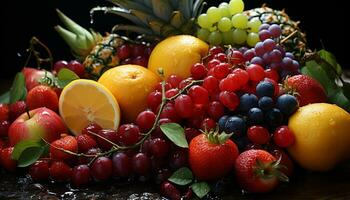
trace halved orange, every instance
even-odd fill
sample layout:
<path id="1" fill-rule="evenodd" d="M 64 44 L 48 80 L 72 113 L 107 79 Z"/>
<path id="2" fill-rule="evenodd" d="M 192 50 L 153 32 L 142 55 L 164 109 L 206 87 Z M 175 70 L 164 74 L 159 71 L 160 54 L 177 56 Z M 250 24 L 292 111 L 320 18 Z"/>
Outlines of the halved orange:
<path id="1" fill-rule="evenodd" d="M 82 129 L 91 123 L 97 123 L 102 127 L 108 129 L 117 129 L 119 125 L 120 121 L 120 109 L 117 101 L 111 92 L 105 87 L 99 83 L 95 81 L 82 79 L 78 79 L 68 84 L 63 90 L 60 97 L 59 102 L 59 112 L 62 118 L 72 133 L 76 135 L 80 134 Z"/>

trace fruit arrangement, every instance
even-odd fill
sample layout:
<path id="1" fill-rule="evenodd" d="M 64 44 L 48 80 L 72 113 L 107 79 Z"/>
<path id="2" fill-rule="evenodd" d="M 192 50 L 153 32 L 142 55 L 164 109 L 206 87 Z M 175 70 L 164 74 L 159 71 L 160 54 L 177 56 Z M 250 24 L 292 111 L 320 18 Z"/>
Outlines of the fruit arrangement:
<path id="1" fill-rule="evenodd" d="M 342 71 L 334 56 L 326 50 L 312 52 L 307 45 L 305 35 L 286 13 L 266 7 L 244 11 L 244 1 L 232 0 L 228 3 L 224 2 L 201 13 L 205 7 L 203 0 L 135 1 L 113 0 L 114 7 L 93 7 L 92 12 L 102 11 L 128 19 L 132 25 L 115 25 L 111 33 L 104 36 L 97 32 L 83 28 L 57 9 L 58 15 L 64 25 L 55 27 L 58 33 L 69 46 L 76 59 L 68 62 L 63 59 L 52 64 L 52 56 L 48 50 L 51 71 L 26 66 L 17 74 L 9 91 L 0 96 L 0 165 L 7 171 L 13 172 L 23 167 L 33 181 L 68 182 L 73 188 L 82 188 L 112 179 L 125 182 L 144 181 L 152 182 L 159 186 L 161 194 L 170 199 L 180 199 L 205 198 L 211 195 L 223 195 L 213 187 L 225 178 L 232 182 L 248 193 L 264 193 L 273 191 L 281 182 L 288 182 L 296 165 L 311 171 L 327 171 L 349 159 L 350 130 L 350 84 L 341 78 Z M 123 36 L 123 31 L 136 34 L 135 38 Z M 38 39 L 32 40 L 48 49 Z"/>

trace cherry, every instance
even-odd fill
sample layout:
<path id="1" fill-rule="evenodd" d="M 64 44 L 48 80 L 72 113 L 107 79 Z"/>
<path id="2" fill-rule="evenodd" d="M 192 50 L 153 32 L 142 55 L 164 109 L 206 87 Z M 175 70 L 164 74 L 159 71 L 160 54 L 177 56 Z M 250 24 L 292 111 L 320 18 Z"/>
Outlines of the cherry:
<path id="1" fill-rule="evenodd" d="M 196 64 L 192 65 L 191 70 L 191 74 L 194 79 L 197 80 L 201 79 L 205 77 L 207 73 L 207 70 L 205 66 L 203 65 L 205 64 L 199 63 L 194 63 Z"/>
<path id="2" fill-rule="evenodd" d="M 113 145 L 102 138 L 104 138 L 112 142 L 116 143 L 118 141 L 117 132 L 115 130 L 107 129 L 101 129 L 97 134 L 102 137 L 96 137 L 97 142 L 99 145 L 103 150 L 107 150 L 111 149 Z"/>
<path id="3" fill-rule="evenodd" d="M 205 118 L 202 122 L 201 125 L 201 129 L 204 131 L 208 130 L 207 131 L 217 128 L 216 127 L 216 123 L 213 119 L 209 118 Z"/>
<path id="4" fill-rule="evenodd" d="M 49 170 L 50 174 L 50 176 L 54 181 L 63 182 L 67 181 L 71 178 L 72 174 L 72 168 L 63 162 L 61 161 L 57 161 L 52 163 Z"/>
<path id="5" fill-rule="evenodd" d="M 273 69 L 266 69 L 265 72 L 265 76 L 268 78 L 274 80 L 277 84 L 279 81 L 279 75 L 277 71 Z"/>
<path id="6" fill-rule="evenodd" d="M 243 54 L 239 51 L 235 50 L 231 50 L 228 55 L 228 59 L 231 64 L 235 65 L 242 64 L 244 63 L 244 59 Z"/>
<path id="7" fill-rule="evenodd" d="M 131 53 L 131 48 L 128 44 L 125 44 L 121 45 L 119 48 L 118 46 L 117 52 L 117 56 L 118 56 L 120 60 L 124 60 L 130 57 Z"/>
<path id="8" fill-rule="evenodd" d="M 92 148 L 88 150 L 85 154 L 87 155 L 91 155 L 95 156 L 100 153 L 102 152 L 100 148 Z M 92 157 L 85 157 L 81 156 L 80 158 L 79 156 L 79 164 L 87 164 L 94 158 Z"/>
<path id="9" fill-rule="evenodd" d="M 264 68 L 259 65 L 255 64 L 249 64 L 251 65 L 247 66 L 246 71 L 247 71 L 249 75 L 249 79 L 252 81 L 257 82 L 259 82 L 264 79 L 265 75 L 265 73 Z"/>
<path id="10" fill-rule="evenodd" d="M 132 58 L 128 58 L 124 60 L 120 63 L 123 64 L 133 64 L 133 59 Z"/>
<path id="11" fill-rule="evenodd" d="M 178 94 L 179 93 L 179 89 L 175 88 L 173 88 L 165 92 L 165 94 L 166 98 L 170 98 Z"/>
<path id="12" fill-rule="evenodd" d="M 237 75 L 233 74 L 231 74 L 227 76 L 227 78 L 222 79 L 219 84 L 220 91 L 228 91 L 233 92 L 238 90 L 239 88 L 240 90 L 240 85 L 237 80 L 238 80 Z"/>
<path id="13" fill-rule="evenodd" d="M 239 98 L 234 92 L 224 91 L 222 92 L 220 92 L 219 98 L 221 103 L 232 111 L 236 109 L 239 104 Z"/>
<path id="14" fill-rule="evenodd" d="M 203 118 L 206 114 L 206 105 L 200 104 L 195 104 L 192 111 L 193 111 L 191 118 Z"/>
<path id="15" fill-rule="evenodd" d="M 185 87 L 193 82 L 193 78 L 191 77 L 188 78 L 183 80 L 179 83 L 179 84 L 178 88 L 181 89 L 185 88 Z"/>
<path id="16" fill-rule="evenodd" d="M 79 134 L 81 135 L 77 135 L 76 138 L 78 145 L 78 151 L 84 153 L 88 151 L 90 149 L 95 148 L 97 147 L 97 143 L 90 135 L 86 134 Z"/>
<path id="17" fill-rule="evenodd" d="M 124 124 L 119 127 L 117 134 L 118 139 L 116 140 L 121 144 L 122 144 L 126 146 L 129 146 L 134 144 L 138 142 L 141 138 L 140 130 L 139 129 L 137 125 L 131 124 Z"/>
<path id="18" fill-rule="evenodd" d="M 147 98 L 147 104 L 154 112 L 161 103 L 162 99 L 162 93 L 159 91 L 154 91 L 150 93 Z"/>
<path id="19" fill-rule="evenodd" d="M 39 160 L 37 161 L 29 167 L 29 174 L 34 181 L 36 181 L 47 180 L 49 176 L 49 162 L 46 160 Z"/>
<path id="20" fill-rule="evenodd" d="M 82 135 L 86 134 L 92 136 L 90 137 L 94 138 L 96 137 L 89 132 L 92 132 L 96 134 L 101 130 L 102 130 L 102 127 L 99 125 L 95 123 L 90 123 L 92 124 L 87 125 L 81 132 Z"/>
<path id="21" fill-rule="evenodd" d="M 141 65 L 139 66 L 147 67 L 148 63 L 148 56 L 147 58 L 144 54 L 143 56 L 138 56 L 132 60 L 132 63 L 136 65 Z"/>
<path id="22" fill-rule="evenodd" d="M 203 120 L 206 116 L 198 116 L 194 115 L 194 116 L 188 119 L 187 118 L 187 123 L 185 124 L 189 127 L 191 127 L 195 128 L 200 129 L 201 125 L 201 124 Z"/>
<path id="23" fill-rule="evenodd" d="M 153 111 L 147 110 L 142 112 L 137 116 L 136 121 L 136 123 L 139 128 L 141 132 L 145 133 L 150 130 L 155 122 L 156 116 Z"/>
<path id="24" fill-rule="evenodd" d="M 171 120 L 173 122 L 177 122 L 181 120 L 181 119 L 178 114 L 177 112 L 174 104 L 170 102 L 166 103 L 160 115 L 160 118 L 167 118 Z"/>
<path id="25" fill-rule="evenodd" d="M 169 142 L 168 144 L 164 139 L 158 138 L 156 138 L 152 140 L 150 144 L 150 148 L 152 155 L 153 155 L 157 158 L 161 158 L 167 156 L 170 148 Z"/>
<path id="26" fill-rule="evenodd" d="M 214 59 L 210 60 L 207 64 L 207 69 L 210 70 L 215 67 L 221 63 L 220 61 L 216 59 Z"/>
<path id="27" fill-rule="evenodd" d="M 160 190 L 162 195 L 163 195 L 168 198 L 172 200 L 179 200 L 181 199 L 181 195 L 178 189 L 171 183 L 167 181 L 166 181 L 161 184 L 161 188 Z"/>
<path id="28" fill-rule="evenodd" d="M 91 169 L 91 173 L 93 178 L 98 181 L 104 181 L 111 177 L 113 170 L 113 165 L 111 159 L 110 159 L 107 157 L 101 156 L 103 157 L 98 157 L 92 164 Z"/>
<path id="29" fill-rule="evenodd" d="M 193 106 L 193 102 L 190 96 L 183 94 L 181 95 L 179 95 L 175 100 L 175 108 L 178 115 L 183 118 L 187 118 L 191 117 L 193 113 L 192 114 Z"/>
<path id="30" fill-rule="evenodd" d="M 113 170 L 113 176 L 118 177 L 125 178 L 129 177 L 132 172 L 132 166 L 131 159 L 126 153 L 122 152 L 117 152 L 119 153 L 115 153 L 112 158 Z"/>
<path id="31" fill-rule="evenodd" d="M 134 44 L 136 45 L 132 45 L 131 48 L 131 54 L 133 57 L 142 56 L 144 55 L 146 46 L 142 44 Z"/>
<path id="32" fill-rule="evenodd" d="M 210 102 L 207 109 L 207 114 L 208 112 L 209 117 L 217 121 L 220 117 L 224 115 L 225 108 L 224 108 L 223 104 L 218 101 L 213 101 L 211 102 Z"/>
<path id="33" fill-rule="evenodd" d="M 235 84 L 237 84 L 241 87 L 242 87 L 247 84 L 249 80 L 249 76 L 248 72 L 242 69 L 238 68 L 237 68 L 232 71 L 232 74 L 236 75 L 235 77 L 236 79 L 234 80 L 238 82 Z"/>
<path id="34" fill-rule="evenodd" d="M 8 131 L 11 124 L 8 120 L 3 120 L 5 121 L 0 121 L 0 137 L 7 137 L 8 135 Z"/>
<path id="35" fill-rule="evenodd" d="M 161 169 L 157 170 L 155 177 L 154 176 L 155 182 L 156 184 L 160 184 L 168 179 L 172 174 L 172 173 L 169 169 L 165 168 L 166 169 Z"/>
<path id="36" fill-rule="evenodd" d="M 156 85 L 155 89 L 160 92 L 162 92 L 162 82 L 160 82 Z M 165 91 L 167 91 L 171 89 L 172 87 L 170 83 L 169 82 L 165 82 Z"/>
<path id="37" fill-rule="evenodd" d="M 213 76 L 207 76 L 203 81 L 203 85 L 202 85 L 209 93 L 211 95 L 215 93 L 219 90 L 219 81 Z"/>
<path id="38" fill-rule="evenodd" d="M 198 135 L 202 133 L 197 129 L 195 128 L 186 128 L 185 130 L 185 134 L 187 142 L 190 143 L 191 140 Z M 202 121 L 201 119 L 200 123 Z"/>
<path id="39" fill-rule="evenodd" d="M 220 80 L 224 78 L 229 74 L 230 70 L 230 65 L 226 63 L 221 63 L 217 65 L 213 68 L 213 73 L 212 75 L 218 79 Z"/>
<path id="40" fill-rule="evenodd" d="M 151 160 L 146 154 L 142 153 L 136 153 L 132 158 L 132 162 L 133 170 L 139 175 L 146 175 L 150 172 L 151 168 Z"/>
<path id="41" fill-rule="evenodd" d="M 183 149 L 176 149 L 175 151 L 171 153 L 169 160 L 169 166 L 172 168 L 170 169 L 176 170 L 180 168 L 188 165 L 188 154 L 187 150 Z"/>
<path id="42" fill-rule="evenodd" d="M 251 126 L 247 131 L 247 135 L 249 140 L 254 143 L 257 144 L 266 144 L 268 143 L 270 139 L 270 135 L 268 130 L 265 128 L 261 126 Z"/>
<path id="43" fill-rule="evenodd" d="M 220 53 L 224 53 L 225 52 L 223 48 L 219 46 L 214 46 L 209 49 L 209 54 L 211 55 L 215 55 Z"/>
<path id="44" fill-rule="evenodd" d="M 74 72 L 77 75 L 81 78 L 83 78 L 85 74 L 85 69 L 83 65 L 79 62 L 75 60 L 73 60 L 69 62 L 67 68 Z"/>
<path id="45" fill-rule="evenodd" d="M 167 82 L 171 84 L 172 88 L 178 88 L 179 84 L 183 79 L 182 78 L 178 76 L 173 74 L 174 75 L 170 75 L 167 80 Z"/>
<path id="46" fill-rule="evenodd" d="M 60 61 L 55 62 L 53 68 L 53 72 L 57 74 L 62 68 L 67 68 L 68 66 L 68 62 L 64 60 L 60 60 Z"/>
<path id="47" fill-rule="evenodd" d="M 209 101 L 209 95 L 208 91 L 204 87 L 196 85 L 193 86 L 189 88 L 188 94 L 191 98 L 194 104 L 196 104 L 207 105 Z"/>
<path id="48" fill-rule="evenodd" d="M 227 62 L 227 57 L 225 53 L 219 53 L 215 55 L 214 58 L 222 62 Z"/>
<path id="49" fill-rule="evenodd" d="M 285 148 L 286 148 L 294 144 L 295 140 L 295 138 L 294 134 L 291 129 L 290 130 L 288 126 L 281 126 L 277 128 L 276 128 L 275 132 L 274 130 L 273 139 L 275 144 L 280 147 Z"/>
<path id="50" fill-rule="evenodd" d="M 72 184 L 76 187 L 83 187 L 87 185 L 91 180 L 91 175 L 90 168 L 86 165 L 78 165 L 73 168 L 71 180 Z"/>
<path id="51" fill-rule="evenodd" d="M 155 131 L 151 133 L 152 138 L 162 138 L 164 139 L 165 137 L 161 129 L 160 130 L 160 125 L 168 123 L 170 123 L 173 121 L 168 118 L 162 118 L 158 121 L 158 125 Z"/>

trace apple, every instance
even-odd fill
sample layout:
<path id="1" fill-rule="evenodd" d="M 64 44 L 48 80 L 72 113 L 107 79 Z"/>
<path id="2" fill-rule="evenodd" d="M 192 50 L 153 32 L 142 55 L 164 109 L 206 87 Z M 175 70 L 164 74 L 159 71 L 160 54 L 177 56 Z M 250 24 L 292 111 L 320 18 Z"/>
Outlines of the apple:
<path id="1" fill-rule="evenodd" d="M 29 91 L 33 88 L 38 85 L 40 85 L 39 81 L 44 77 L 45 77 L 45 73 L 49 78 L 53 78 L 54 76 L 51 72 L 43 70 L 36 69 L 34 68 L 24 67 L 22 70 L 23 75 L 24 73 L 25 78 L 25 82 L 27 90 L 28 91 Z"/>
<path id="2" fill-rule="evenodd" d="M 9 142 L 12 147 L 22 140 L 30 139 L 37 140 L 44 138 L 46 141 L 51 142 L 60 138 L 60 134 L 67 133 L 67 129 L 63 121 L 58 114 L 51 110 L 45 107 L 41 107 L 30 111 L 28 113 L 24 113 L 17 118 L 11 125 L 8 132 Z"/>

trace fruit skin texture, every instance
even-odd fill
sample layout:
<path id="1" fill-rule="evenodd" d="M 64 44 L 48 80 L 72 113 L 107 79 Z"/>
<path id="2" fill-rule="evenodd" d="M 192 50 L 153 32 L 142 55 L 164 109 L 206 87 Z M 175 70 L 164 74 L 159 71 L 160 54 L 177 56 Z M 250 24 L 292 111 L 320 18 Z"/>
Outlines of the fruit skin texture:
<path id="1" fill-rule="evenodd" d="M 248 150 L 244 152 L 239 155 L 235 162 L 235 169 L 237 180 L 240 186 L 244 189 L 250 192 L 257 193 L 265 193 L 270 191 L 277 186 L 279 182 L 276 176 L 272 176 L 271 178 L 265 179 L 256 175 L 254 169 L 257 165 L 257 160 L 265 164 L 270 163 L 276 161 L 276 158 L 269 153 L 263 150 L 256 150 Z"/>
<path id="2" fill-rule="evenodd" d="M 26 98 L 26 103 L 29 109 L 30 110 L 31 110 L 42 107 L 46 107 L 56 112 L 58 111 L 58 97 L 55 91 L 49 87 L 43 85 L 39 85 L 30 90 Z"/>
<path id="3" fill-rule="evenodd" d="M 210 142 L 205 134 L 200 134 L 191 140 L 189 147 L 189 160 L 190 166 L 195 176 L 200 180 L 213 180 L 224 177 L 226 175 L 234 168 L 235 159 L 238 157 L 239 153 L 238 149 L 235 143 L 228 139 L 225 143 L 221 144 L 215 144 Z"/>
<path id="4" fill-rule="evenodd" d="M 15 120 L 11 125 L 8 132 L 10 145 L 13 146 L 22 140 L 29 139 L 39 140 L 42 138 L 49 142 L 51 142 L 59 138 L 61 133 L 67 133 L 67 129 L 60 116 L 51 110 L 47 108 L 42 107 L 29 111 L 30 119 L 27 114 L 28 113 L 24 113 Z"/>
<path id="5" fill-rule="evenodd" d="M 45 77 L 45 73 L 47 77 L 52 78 L 54 77 L 52 73 L 48 71 L 42 70 L 40 70 L 33 68 L 24 67 L 22 70 L 23 75 L 24 73 L 25 79 L 25 84 L 28 92 L 29 91 L 40 84 L 39 82 L 41 78 Z"/>
<path id="6" fill-rule="evenodd" d="M 148 65 L 148 69 L 152 71 L 158 75 L 158 68 L 162 68 L 164 72 L 164 79 L 167 79 L 170 75 L 174 74 L 182 78 L 188 78 L 191 74 L 191 69 L 192 65 L 201 61 L 201 58 L 207 55 L 209 47 L 206 43 L 199 39 L 195 37 L 188 35 L 180 35 L 176 36 L 169 37 L 157 44 L 150 56 Z"/>
<path id="7" fill-rule="evenodd" d="M 10 121 L 15 121 L 19 116 L 25 112 L 26 112 L 26 110 L 27 106 L 25 101 L 18 101 L 10 105 Z"/>
<path id="8" fill-rule="evenodd" d="M 0 151 L 0 163 L 3 168 L 9 171 L 14 172 L 16 170 L 17 162 L 11 158 L 12 153 L 14 149 L 14 147 L 7 147 L 9 148 L 5 148 Z"/>
<path id="9" fill-rule="evenodd" d="M 59 139 L 51 143 L 50 148 L 50 156 L 52 159 L 64 161 L 68 161 L 74 158 L 75 156 L 64 152 L 61 150 L 59 149 L 63 149 L 76 153 L 78 152 L 78 144 L 76 139 L 72 136 L 66 136 L 66 137 Z"/>
<path id="10" fill-rule="evenodd" d="M 303 106 L 312 103 L 320 103 L 327 102 L 327 98 L 326 93 L 324 89 L 321 84 L 314 79 L 308 76 L 304 75 L 297 75 L 289 78 L 287 80 L 288 87 L 292 88 L 292 90 L 295 90 L 299 95 L 296 96 L 299 102 L 299 106 Z"/>
<path id="11" fill-rule="evenodd" d="M 149 70 L 141 66 L 135 65 L 122 65 L 115 68 L 110 69 L 103 74 L 98 81 L 108 89 L 109 89 L 116 99 L 122 111 L 122 119 L 127 122 L 135 121 L 136 118 L 139 113 L 147 108 L 147 98 L 149 93 L 152 92 L 155 86 L 160 80 L 160 79 L 156 74 Z"/>
<path id="12" fill-rule="evenodd" d="M 9 119 L 9 115 L 10 109 L 8 105 L 6 104 L 0 104 L 0 121 L 4 121 Z"/>
<path id="13" fill-rule="evenodd" d="M 301 166 L 306 169 L 317 171 L 327 171 L 332 169 L 340 162 L 350 158 L 350 136 L 349 132 L 350 128 L 350 114 L 341 108 L 335 105 L 324 103 L 314 103 L 300 108 L 290 117 L 288 126 L 294 134 L 295 138 L 295 144 L 288 148 L 288 151 L 294 160 Z"/>

